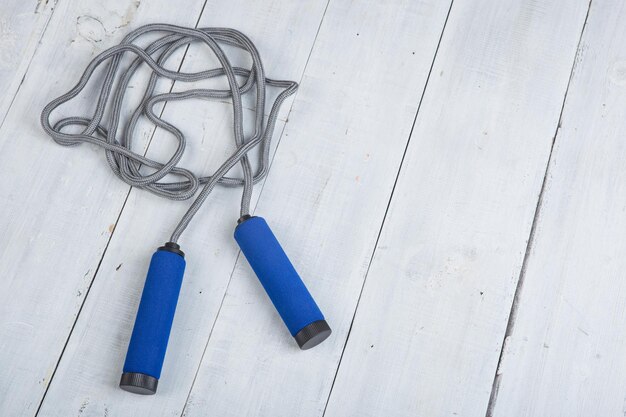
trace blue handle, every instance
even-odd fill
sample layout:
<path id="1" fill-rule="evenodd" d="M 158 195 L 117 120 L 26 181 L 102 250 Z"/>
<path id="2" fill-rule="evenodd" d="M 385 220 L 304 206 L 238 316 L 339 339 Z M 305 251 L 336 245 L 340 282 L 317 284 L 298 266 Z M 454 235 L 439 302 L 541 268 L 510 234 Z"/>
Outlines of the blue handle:
<path id="1" fill-rule="evenodd" d="M 155 394 L 162 367 L 184 273 L 185 265 L 184 254 L 178 249 L 178 245 L 169 243 L 154 253 L 151 260 L 124 365 L 120 387 L 128 391 L 144 394 Z"/>
<path id="2" fill-rule="evenodd" d="M 287 327 L 302 349 L 308 349 L 320 343 L 330 335 L 331 331 L 320 310 L 264 219 L 260 217 L 244 217 L 235 230 L 234 236 L 243 253 L 263 286 Z"/>

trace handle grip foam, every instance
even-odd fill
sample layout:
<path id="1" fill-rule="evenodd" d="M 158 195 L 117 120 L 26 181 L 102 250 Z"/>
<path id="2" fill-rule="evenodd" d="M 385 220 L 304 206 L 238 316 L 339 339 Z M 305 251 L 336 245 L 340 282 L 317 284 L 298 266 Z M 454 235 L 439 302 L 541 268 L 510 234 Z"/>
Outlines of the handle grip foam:
<path id="1" fill-rule="evenodd" d="M 129 345 L 120 383 L 121 388 L 131 392 L 143 394 L 154 394 L 158 384 L 181 286 L 185 267 L 184 254 L 175 243 L 168 242 L 165 246 L 158 249 L 152 257 Z"/>
<path id="2" fill-rule="evenodd" d="M 264 219 L 260 217 L 243 218 L 235 230 L 234 236 L 242 251 L 290 332 L 297 342 L 301 349 L 307 349 L 315 346 L 323 341 L 332 333 L 316 303 Z"/>

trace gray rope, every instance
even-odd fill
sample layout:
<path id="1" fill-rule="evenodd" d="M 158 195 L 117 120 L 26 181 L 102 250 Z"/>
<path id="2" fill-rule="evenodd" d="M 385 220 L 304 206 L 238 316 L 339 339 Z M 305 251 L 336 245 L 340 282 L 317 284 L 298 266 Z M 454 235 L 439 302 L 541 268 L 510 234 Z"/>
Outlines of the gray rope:
<path id="1" fill-rule="evenodd" d="M 242 32 L 225 28 L 207 28 L 193 29 L 165 24 L 151 24 L 139 28 L 128 34 L 121 43 L 102 52 L 91 61 L 74 87 L 45 106 L 41 115 L 41 123 L 45 131 L 61 146 L 75 146 L 85 142 L 104 148 L 107 161 L 113 172 L 126 183 L 172 200 L 187 200 L 199 193 L 172 233 L 170 242 L 176 242 L 216 185 L 243 186 L 240 215 L 249 214 L 253 185 L 266 176 L 269 164 L 270 143 L 280 107 L 286 98 L 294 94 L 298 86 L 296 82 L 273 80 L 265 77 L 259 53 L 253 43 Z M 154 106 L 162 102 L 183 100 L 192 98 L 213 99 L 232 98 L 236 150 L 212 175 L 201 177 L 177 165 L 184 153 L 187 141 L 181 131 L 155 114 Z M 174 136 L 178 142 L 178 147 L 169 160 L 163 164 L 132 151 L 132 142 L 137 124 L 142 116 Z M 107 63 L 92 117 L 65 117 L 51 124 L 50 115 L 56 108 L 76 97 L 85 87 L 96 69 L 104 62 Z M 221 67 L 193 73 L 171 71 L 164 67 L 168 59 L 176 51 L 194 42 L 201 42 L 207 45 L 220 62 Z M 146 64 L 152 71 L 141 102 L 119 133 L 120 118 L 128 85 L 142 64 Z M 183 82 L 191 82 L 218 77 L 226 77 L 230 89 L 200 89 L 154 94 L 158 77 Z M 242 95 L 253 90 L 256 95 L 254 134 L 249 138 L 244 138 Z M 220 44 L 226 44 L 246 51 L 253 60 L 250 69 L 232 66 Z M 266 85 L 278 87 L 283 89 L 272 104 L 267 123 L 264 119 Z M 165 34 L 144 49 L 132 43 L 151 31 Z M 247 153 L 256 146 L 260 146 L 258 169 L 253 173 Z M 243 174 L 242 179 L 225 176 L 237 163 L 241 163 Z M 122 57 L 128 52 L 136 56 L 124 69 L 120 69 Z M 183 177 L 179 182 L 160 182 L 168 174 Z M 152 168 L 153 172 L 145 175 L 140 172 L 141 165 Z M 79 127 L 81 133 L 69 133 L 67 127 Z M 242 84 L 238 84 L 237 77 L 246 79 Z M 105 109 L 109 113 L 105 119 Z"/>

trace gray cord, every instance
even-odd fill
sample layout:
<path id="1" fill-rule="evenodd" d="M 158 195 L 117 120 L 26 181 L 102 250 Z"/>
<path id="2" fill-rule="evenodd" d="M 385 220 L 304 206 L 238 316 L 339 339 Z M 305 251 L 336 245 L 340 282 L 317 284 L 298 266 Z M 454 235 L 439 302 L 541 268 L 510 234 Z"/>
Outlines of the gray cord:
<path id="1" fill-rule="evenodd" d="M 192 29 L 166 24 L 151 24 L 139 28 L 128 34 L 121 43 L 102 52 L 91 61 L 78 82 L 71 90 L 50 102 L 42 111 L 41 123 L 45 131 L 60 145 L 73 146 L 86 142 L 104 148 L 108 164 L 116 175 L 131 186 L 145 189 L 157 195 L 174 200 L 185 200 L 193 197 L 200 187 L 200 192 L 172 233 L 170 241 L 175 243 L 211 192 L 218 183 L 227 186 L 243 186 L 240 215 L 247 215 L 250 209 L 252 186 L 267 175 L 269 162 L 270 143 L 280 107 L 286 98 L 294 94 L 298 86 L 296 82 L 273 80 L 265 77 L 259 53 L 253 43 L 242 32 L 225 28 L 208 28 Z M 210 176 L 200 177 L 188 170 L 177 166 L 185 150 L 186 140 L 181 131 L 155 114 L 154 107 L 157 103 L 191 98 L 214 99 L 232 98 L 236 151 Z M 162 164 L 130 150 L 137 122 L 143 116 L 178 139 L 178 147 L 169 160 Z M 85 88 L 96 68 L 108 60 L 93 117 L 64 117 L 52 125 L 49 116 L 58 107 L 76 97 Z M 194 42 L 202 42 L 208 46 L 220 62 L 221 67 L 194 73 L 185 73 L 168 70 L 164 66 L 168 58 L 176 51 Z M 133 76 L 144 62 L 152 71 L 146 89 L 140 104 L 118 135 L 124 97 Z M 184 82 L 191 82 L 223 76 L 228 80 L 229 89 L 192 89 L 184 91 L 154 94 L 158 77 Z M 252 137 L 244 138 L 242 95 L 254 89 L 256 94 L 255 129 Z M 251 69 L 232 66 L 220 44 L 227 44 L 246 51 L 252 58 Z M 264 120 L 266 84 L 284 89 L 273 102 L 266 124 Z M 165 33 L 144 49 L 132 43 L 141 36 L 153 32 Z M 256 145 L 260 146 L 258 171 L 253 173 L 247 154 Z M 116 84 L 116 79 L 122 58 L 127 51 L 136 56 L 122 72 Z M 227 172 L 238 163 L 242 164 L 243 178 L 226 177 Z M 170 173 L 185 179 L 175 182 L 158 182 Z M 62 130 L 72 126 L 81 129 L 81 133 L 70 133 Z M 154 169 L 150 174 L 139 173 L 142 165 Z M 246 81 L 239 85 L 237 77 L 244 77 Z M 103 121 L 108 106 L 108 116 Z"/>

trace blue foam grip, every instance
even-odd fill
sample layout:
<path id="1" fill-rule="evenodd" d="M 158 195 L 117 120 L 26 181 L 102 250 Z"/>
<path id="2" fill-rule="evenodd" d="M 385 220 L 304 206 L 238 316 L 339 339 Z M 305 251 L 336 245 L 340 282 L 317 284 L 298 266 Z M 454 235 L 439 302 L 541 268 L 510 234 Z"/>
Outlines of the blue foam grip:
<path id="1" fill-rule="evenodd" d="M 262 217 L 252 217 L 239 224 L 235 230 L 234 236 L 243 253 L 260 281 L 293 337 L 307 325 L 320 320 L 325 320 L 323 315 L 266 222 Z"/>
<path id="2" fill-rule="evenodd" d="M 168 341 L 181 286 L 186 262 L 182 255 L 165 250 L 158 250 L 152 257 L 128 349 L 123 371 L 127 372 L 140 373 L 159 379 L 166 351 Z"/>

